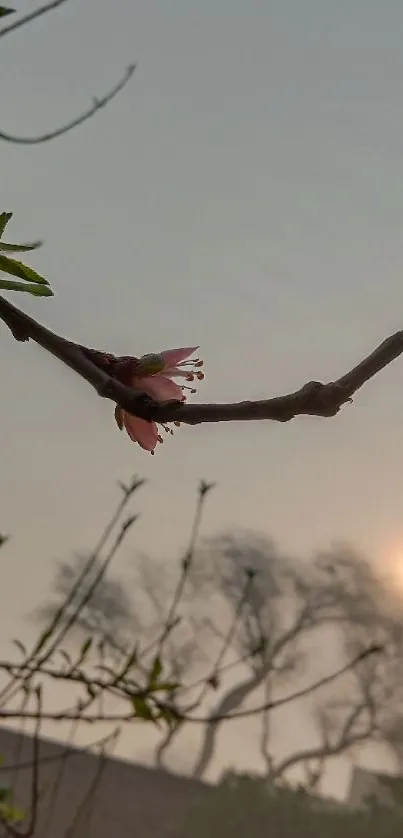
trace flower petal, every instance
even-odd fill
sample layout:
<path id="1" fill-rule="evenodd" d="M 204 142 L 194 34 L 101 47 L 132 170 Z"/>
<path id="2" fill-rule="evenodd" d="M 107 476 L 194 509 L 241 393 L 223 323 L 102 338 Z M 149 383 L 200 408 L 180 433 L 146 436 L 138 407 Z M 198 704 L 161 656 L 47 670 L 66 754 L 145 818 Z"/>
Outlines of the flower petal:
<path id="1" fill-rule="evenodd" d="M 132 386 L 141 390 L 157 401 L 174 400 L 183 400 L 183 393 L 180 386 L 166 376 L 160 375 L 155 375 L 144 378 L 134 379 Z"/>
<path id="2" fill-rule="evenodd" d="M 188 347 L 169 350 L 166 350 L 160 353 L 164 360 L 166 367 L 174 367 L 179 363 L 185 360 L 196 351 L 200 347 L 197 346 L 193 347 Z"/>
<path id="3" fill-rule="evenodd" d="M 130 438 L 141 446 L 144 450 L 153 451 L 157 445 L 158 439 L 158 429 L 155 422 L 149 422 L 138 417 L 133 416 L 123 410 L 123 419 L 126 430 Z"/>
<path id="4" fill-rule="evenodd" d="M 123 416 L 123 412 L 122 408 L 118 405 L 116 405 L 114 414 L 116 423 L 117 423 L 119 430 L 123 429 L 124 420 Z"/>

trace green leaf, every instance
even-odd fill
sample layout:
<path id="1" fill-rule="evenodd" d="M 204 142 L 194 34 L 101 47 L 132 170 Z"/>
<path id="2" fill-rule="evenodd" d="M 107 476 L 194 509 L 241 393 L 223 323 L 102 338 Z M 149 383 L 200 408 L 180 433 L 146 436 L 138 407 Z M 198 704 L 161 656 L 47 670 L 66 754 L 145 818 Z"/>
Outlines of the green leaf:
<path id="1" fill-rule="evenodd" d="M 8 8 L 1 6 L 0 7 L 0 18 L 4 17 L 12 13 L 15 13 L 16 10 L 14 9 Z"/>
<path id="2" fill-rule="evenodd" d="M 15 824 L 23 822 L 26 816 L 24 811 L 14 806 L 12 806 L 6 803 L 0 803 L 0 812 L 3 819 L 6 823 L 15 825 Z"/>
<path id="3" fill-rule="evenodd" d="M 53 291 L 47 285 L 43 285 L 18 282 L 14 281 L 6 280 L 0 280 L 0 289 L 6 290 L 26 292 L 36 296 L 53 296 Z"/>
<path id="4" fill-rule="evenodd" d="M 0 238 L 1 238 L 5 229 L 5 228 L 12 217 L 12 213 L 10 212 L 2 212 L 4 213 L 0 213 Z"/>
<path id="5" fill-rule="evenodd" d="M 31 268 L 20 262 L 0 254 L 0 271 L 30 282 L 47 285 L 49 284 L 47 280 Z"/>
<path id="6" fill-rule="evenodd" d="M 7 243 L 0 241 L 0 252 L 25 252 L 34 250 L 38 248 L 42 245 L 42 241 L 38 241 L 30 243 L 20 244 L 15 244 Z"/>
<path id="7" fill-rule="evenodd" d="M 160 658 L 157 656 L 154 661 L 149 680 L 150 687 L 155 688 L 154 684 L 155 685 L 162 671 L 162 664 Z"/>
<path id="8" fill-rule="evenodd" d="M 132 703 L 135 714 L 136 717 L 141 718 L 148 721 L 155 721 L 153 713 L 150 707 L 145 699 L 139 696 L 133 696 Z"/>

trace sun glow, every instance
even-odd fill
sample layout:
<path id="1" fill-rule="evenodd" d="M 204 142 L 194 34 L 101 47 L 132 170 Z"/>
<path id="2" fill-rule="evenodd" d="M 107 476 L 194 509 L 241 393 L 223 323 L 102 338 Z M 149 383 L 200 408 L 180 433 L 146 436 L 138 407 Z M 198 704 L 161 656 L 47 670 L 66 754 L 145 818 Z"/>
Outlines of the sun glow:
<path id="1" fill-rule="evenodd" d="M 392 551 L 382 559 L 384 576 L 396 593 L 403 595 L 403 552 L 401 548 L 398 550 Z"/>

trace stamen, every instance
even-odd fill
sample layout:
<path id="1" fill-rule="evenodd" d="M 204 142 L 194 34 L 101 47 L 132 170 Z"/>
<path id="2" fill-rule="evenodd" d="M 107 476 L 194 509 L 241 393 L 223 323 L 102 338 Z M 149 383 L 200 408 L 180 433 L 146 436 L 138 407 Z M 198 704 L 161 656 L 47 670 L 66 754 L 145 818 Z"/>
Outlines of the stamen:
<path id="1" fill-rule="evenodd" d="M 204 362 L 202 359 L 197 358 L 182 362 L 176 364 L 177 369 L 178 368 L 187 366 L 194 367 L 199 367 L 203 366 Z"/>
<path id="2" fill-rule="evenodd" d="M 198 380 L 203 380 L 204 378 L 205 377 L 203 372 L 199 371 L 200 372 L 197 372 L 196 376 Z"/>

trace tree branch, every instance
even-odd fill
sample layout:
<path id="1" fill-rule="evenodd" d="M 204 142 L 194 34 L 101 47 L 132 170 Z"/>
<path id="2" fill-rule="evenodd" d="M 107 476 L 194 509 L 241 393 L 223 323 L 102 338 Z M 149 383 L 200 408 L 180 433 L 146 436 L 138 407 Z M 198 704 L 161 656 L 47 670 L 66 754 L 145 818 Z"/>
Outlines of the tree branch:
<path id="1" fill-rule="evenodd" d="M 325 737 L 321 743 L 316 746 L 299 751 L 286 758 L 271 770 L 271 780 L 276 780 L 292 767 L 302 762 L 306 762 L 312 760 L 319 760 L 322 764 L 325 759 L 339 755 L 358 743 L 366 741 L 374 735 L 376 729 L 374 720 L 370 714 L 367 723 L 362 730 L 354 730 L 356 724 L 360 719 L 362 715 L 368 711 L 368 706 L 366 702 L 362 702 L 352 709 L 351 713 L 347 716 L 338 736 L 332 742 Z"/>
<path id="2" fill-rule="evenodd" d="M 14 144 L 29 145 L 35 145 L 51 141 L 69 132 L 82 124 L 91 118 L 102 108 L 109 104 L 127 84 L 131 78 L 136 68 L 135 64 L 129 65 L 123 76 L 107 94 L 101 98 L 94 98 L 92 105 L 76 118 L 54 130 L 40 135 L 30 137 L 14 135 L 0 130 L 0 140 Z M 0 37 L 2 33 L 0 30 Z"/>
<path id="3" fill-rule="evenodd" d="M 264 685 L 264 701 L 266 707 L 262 714 L 260 740 L 260 754 L 265 763 L 266 769 L 266 776 L 271 777 L 273 762 L 273 757 L 271 753 L 269 745 L 271 725 L 270 710 L 270 698 L 272 687 L 269 678 Z"/>
<path id="4" fill-rule="evenodd" d="M 204 717 L 189 715 L 185 713 L 178 713 L 178 718 L 198 723 L 205 723 L 212 724 L 221 721 L 247 717 L 258 715 L 268 709 L 273 709 L 278 708 L 307 696 L 330 684 L 343 675 L 352 670 L 365 659 L 375 654 L 378 654 L 384 650 L 380 647 L 375 645 L 369 647 L 347 663 L 330 674 L 294 692 L 277 699 L 264 703 L 253 708 L 232 712 L 228 714 L 217 713 L 208 717 Z"/>
<path id="5" fill-rule="evenodd" d="M 29 823 L 26 830 L 21 834 L 21 838 L 31 838 L 36 828 L 37 823 L 38 807 L 40 791 L 39 790 L 39 756 L 40 750 L 39 743 L 40 729 L 42 718 L 42 692 L 40 687 L 37 687 L 36 694 L 37 710 L 38 716 L 36 720 L 35 729 L 32 744 L 33 754 L 32 759 L 33 765 L 32 769 L 31 790 L 31 801 Z"/>
<path id="6" fill-rule="evenodd" d="M 12 32 L 36 19 L 37 19 L 43 15 L 56 9 L 69 0 L 50 0 L 52 1 L 47 3 L 18 19 L 12 23 L 0 29 L 0 38 Z"/>
<path id="7" fill-rule="evenodd" d="M 325 384 L 313 381 L 309 382 L 293 393 L 265 400 L 240 402 L 227 404 L 186 404 L 174 401 L 157 403 L 144 394 L 122 384 L 113 375 L 114 362 L 118 363 L 119 359 L 66 340 L 46 328 L 0 296 L 0 317 L 10 329 L 17 340 L 23 341 L 31 339 L 64 363 L 93 386 L 99 395 L 113 401 L 129 413 L 145 419 L 163 423 L 175 421 L 192 425 L 204 423 L 236 421 L 267 420 L 286 422 L 299 415 L 309 415 L 328 417 L 336 415 L 344 404 L 351 401 L 353 395 L 368 381 L 403 353 L 403 330 L 388 338 L 358 365 L 335 381 Z"/>
<path id="8" fill-rule="evenodd" d="M 281 634 L 273 644 L 269 655 L 258 669 L 254 669 L 252 673 L 245 680 L 229 689 L 209 715 L 208 724 L 197 761 L 192 776 L 199 778 L 203 775 L 213 756 L 217 736 L 221 725 L 226 719 L 243 714 L 243 711 L 234 712 L 244 703 L 245 699 L 268 679 L 273 670 L 275 659 L 289 642 L 302 631 L 309 612 L 308 607 L 305 605 L 291 626 Z M 273 707 L 273 703 L 268 700 L 268 694 L 261 709 L 261 713 L 268 713 Z M 185 718 L 189 718 L 189 711 L 192 707 L 187 710 Z"/>
<path id="9" fill-rule="evenodd" d="M 154 694 L 148 695 L 154 709 L 164 714 L 168 712 L 172 720 L 176 722 L 187 721 L 204 724 L 213 725 L 218 722 L 249 717 L 261 714 L 264 710 L 278 708 L 315 692 L 333 682 L 344 674 L 354 669 L 361 661 L 370 656 L 381 651 L 379 647 L 372 646 L 365 650 L 339 669 L 299 690 L 282 697 L 256 707 L 235 712 L 205 716 L 198 716 L 186 713 L 177 708 L 171 703 L 158 700 Z M 38 712 L 18 709 L 6 709 L 0 708 L 0 719 L 36 719 L 58 721 L 78 721 L 90 724 L 97 722 L 128 722 L 138 720 L 138 716 L 133 708 L 128 711 L 105 713 L 87 713 L 86 711 L 95 700 L 92 696 L 88 701 L 77 705 L 78 708 L 64 709 L 57 711 Z M 131 704 L 134 697 L 143 698 L 148 693 L 144 690 L 137 692 L 130 688 L 122 691 L 120 697 L 128 699 Z M 111 682 L 109 688 L 115 687 Z"/>

